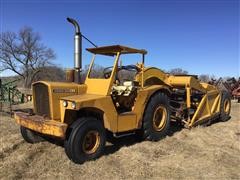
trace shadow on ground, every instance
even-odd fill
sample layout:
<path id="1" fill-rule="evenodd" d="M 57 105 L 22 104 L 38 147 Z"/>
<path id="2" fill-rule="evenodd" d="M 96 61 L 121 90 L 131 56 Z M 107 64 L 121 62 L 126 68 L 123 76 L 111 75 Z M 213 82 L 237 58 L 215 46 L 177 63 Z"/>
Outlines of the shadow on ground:
<path id="1" fill-rule="evenodd" d="M 135 144 L 140 143 L 143 141 L 139 136 L 139 135 L 134 134 L 126 136 L 117 138 L 112 137 L 108 137 L 107 140 L 107 144 L 105 148 L 104 155 L 106 155 L 113 154 L 119 150 L 123 147 L 126 147 L 131 146 Z M 171 122 L 171 127 L 168 133 L 167 132 L 167 136 L 171 136 L 175 133 L 181 130 L 183 127 L 178 124 L 174 122 Z M 49 142 L 58 146 L 64 147 L 64 142 L 63 140 L 50 137 L 43 137 L 45 140 Z"/>
<path id="2" fill-rule="evenodd" d="M 126 147 L 131 146 L 135 144 L 140 143 L 143 141 L 138 135 L 134 134 L 128 136 L 119 138 L 115 138 L 112 143 L 107 145 L 105 148 L 104 156 L 105 155 L 113 154 L 119 150 L 123 147 Z M 172 136 L 177 132 L 181 130 L 184 127 L 174 122 L 171 122 L 171 127 L 168 133 L 167 132 L 167 136 Z"/>

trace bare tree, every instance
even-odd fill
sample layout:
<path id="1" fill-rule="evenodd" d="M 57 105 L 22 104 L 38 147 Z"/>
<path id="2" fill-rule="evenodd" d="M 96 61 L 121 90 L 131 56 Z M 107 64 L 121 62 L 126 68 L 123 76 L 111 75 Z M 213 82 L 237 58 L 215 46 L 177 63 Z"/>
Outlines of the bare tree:
<path id="1" fill-rule="evenodd" d="M 31 29 L 33 28 L 25 27 L 17 33 L 11 32 L 4 32 L 0 34 L 0 71 L 6 70 L 10 70 L 20 76 L 24 81 L 24 87 L 29 87 L 31 84 L 35 76 L 41 71 L 41 67 L 51 64 L 50 62 L 55 58 L 55 54 L 52 49 L 47 47 L 41 43 L 41 39 L 38 33 L 35 32 Z"/>
<path id="2" fill-rule="evenodd" d="M 188 74 L 188 71 L 184 70 L 180 68 L 173 68 L 175 69 L 171 69 L 169 72 L 170 74 L 175 75 L 184 75 Z"/>
<path id="3" fill-rule="evenodd" d="M 213 84 L 218 83 L 216 82 L 220 79 L 215 79 L 217 78 L 213 75 L 206 74 L 203 74 L 199 75 L 199 78 L 197 78 L 203 82 Z"/>
<path id="4" fill-rule="evenodd" d="M 199 74 L 199 80 L 203 81 L 201 82 L 206 82 L 206 83 L 210 81 L 211 80 L 210 75 L 205 74 L 201 74 L 200 76 Z"/>
<path id="5" fill-rule="evenodd" d="M 65 79 L 65 72 L 61 67 L 55 66 L 47 66 L 39 68 L 40 70 L 40 72 L 34 77 L 33 82 L 38 81 L 57 81 L 61 82 L 65 81 L 66 77 Z"/>

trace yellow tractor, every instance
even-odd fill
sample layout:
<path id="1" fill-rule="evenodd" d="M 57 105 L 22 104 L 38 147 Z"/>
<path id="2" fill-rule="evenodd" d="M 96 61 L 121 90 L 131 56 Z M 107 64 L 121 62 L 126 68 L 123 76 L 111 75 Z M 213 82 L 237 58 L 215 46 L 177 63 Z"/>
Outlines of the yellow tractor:
<path id="1" fill-rule="evenodd" d="M 155 67 L 145 67 L 144 65 L 146 50 L 127 47 L 119 45 L 90 48 L 86 50 L 93 54 L 93 58 L 86 76 L 85 83 L 80 84 L 81 58 L 81 39 L 82 37 L 78 23 L 74 20 L 69 18 L 67 20 L 75 26 L 75 69 L 67 72 L 67 79 L 74 82 L 51 82 L 41 81 L 33 83 L 32 87 L 33 95 L 33 103 L 34 107 L 32 112 L 16 112 L 14 117 L 16 121 L 20 126 L 20 130 L 23 137 L 28 143 L 35 143 L 41 141 L 43 136 L 49 136 L 63 140 L 66 154 L 74 163 L 82 163 L 86 161 L 98 158 L 103 152 L 107 138 L 106 134 L 109 133 L 116 137 L 122 136 L 132 133 L 136 133 L 146 140 L 156 141 L 164 137 L 171 128 L 170 121 L 176 121 L 188 128 L 203 124 L 209 123 L 216 120 L 226 121 L 229 117 L 231 106 L 230 96 L 225 92 L 220 92 L 215 86 L 205 83 L 201 83 L 196 76 L 190 75 L 170 75 Z M 140 60 L 136 65 L 123 65 L 119 58 L 127 54 L 139 54 Z M 132 79 L 120 79 L 119 75 L 122 71 L 124 73 L 130 72 L 134 75 Z M 107 63 L 112 65 L 102 69 L 97 62 L 99 58 L 104 67 Z"/>

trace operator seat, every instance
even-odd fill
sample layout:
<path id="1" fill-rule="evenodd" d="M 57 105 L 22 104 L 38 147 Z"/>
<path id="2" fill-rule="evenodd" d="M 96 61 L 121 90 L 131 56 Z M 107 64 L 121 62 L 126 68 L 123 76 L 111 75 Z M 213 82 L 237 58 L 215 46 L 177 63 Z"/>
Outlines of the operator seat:
<path id="1" fill-rule="evenodd" d="M 126 81 L 122 83 L 124 84 L 122 85 L 117 85 L 112 87 L 112 92 L 114 92 L 118 94 L 116 95 L 121 95 L 128 96 L 132 91 L 134 87 L 134 85 L 133 81 Z"/>

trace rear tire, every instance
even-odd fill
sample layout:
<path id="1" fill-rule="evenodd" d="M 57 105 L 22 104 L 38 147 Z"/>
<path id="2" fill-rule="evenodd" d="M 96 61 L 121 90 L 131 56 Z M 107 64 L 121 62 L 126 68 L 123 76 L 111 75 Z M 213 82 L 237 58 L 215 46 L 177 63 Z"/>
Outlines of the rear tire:
<path id="1" fill-rule="evenodd" d="M 229 120 L 230 116 L 231 108 L 231 97 L 229 93 L 225 91 L 223 91 L 222 94 L 220 109 L 220 121 L 224 122 L 228 120 Z"/>
<path id="2" fill-rule="evenodd" d="M 170 126 L 170 115 L 169 100 L 168 96 L 163 93 L 160 92 L 152 96 L 147 105 L 146 109 L 144 113 L 143 122 L 143 138 L 147 140 L 154 141 L 160 140 L 162 138 L 166 136 Z"/>
<path id="3" fill-rule="evenodd" d="M 21 126 L 20 127 L 20 131 L 22 136 L 25 141 L 32 144 L 37 143 L 45 140 L 35 132 L 25 127 Z"/>
<path id="4" fill-rule="evenodd" d="M 96 119 L 92 117 L 84 117 L 80 118 L 72 124 L 70 128 L 72 128 L 70 133 L 68 137 L 66 139 L 64 143 L 65 151 L 69 159 L 70 159 L 74 162 L 80 164 L 84 163 L 86 161 L 95 159 L 101 156 L 104 150 L 105 145 L 106 141 L 106 136 L 105 129 L 101 121 Z"/>

